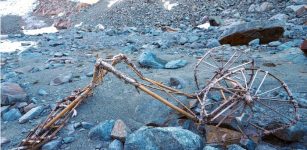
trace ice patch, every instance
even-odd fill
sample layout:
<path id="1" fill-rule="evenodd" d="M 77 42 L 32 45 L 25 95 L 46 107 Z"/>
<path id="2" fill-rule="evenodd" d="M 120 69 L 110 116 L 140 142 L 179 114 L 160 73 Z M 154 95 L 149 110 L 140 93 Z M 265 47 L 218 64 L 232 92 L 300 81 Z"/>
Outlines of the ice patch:
<path id="1" fill-rule="evenodd" d="M 0 1 L 0 16 L 10 15 L 25 16 L 26 16 L 33 11 L 38 4 L 37 0 L 6 0 L 4 1 Z"/>
<path id="2" fill-rule="evenodd" d="M 73 2 L 77 2 L 84 3 L 91 4 L 91 5 L 96 3 L 100 1 L 98 0 L 69 0 Z"/>
<path id="3" fill-rule="evenodd" d="M 24 30 L 22 30 L 24 34 L 29 35 L 37 35 L 47 33 L 55 33 L 59 31 L 57 30 L 53 25 L 49 27 L 45 27 L 38 29 Z"/>
<path id="4" fill-rule="evenodd" d="M 199 28 L 204 29 L 208 29 L 210 27 L 210 23 L 208 22 L 197 26 Z"/>
<path id="5" fill-rule="evenodd" d="M 26 50 L 31 47 L 36 47 L 37 45 L 37 43 L 33 41 L 16 41 L 4 40 L 0 40 L 0 52 L 5 52 L 9 53 L 11 52 L 20 51 L 17 53 L 20 53 Z"/>
<path id="6" fill-rule="evenodd" d="M 170 3 L 169 1 L 161 0 L 164 4 L 163 5 L 165 9 L 170 10 L 175 6 L 179 5 L 178 4 L 177 2 L 175 3 Z"/>

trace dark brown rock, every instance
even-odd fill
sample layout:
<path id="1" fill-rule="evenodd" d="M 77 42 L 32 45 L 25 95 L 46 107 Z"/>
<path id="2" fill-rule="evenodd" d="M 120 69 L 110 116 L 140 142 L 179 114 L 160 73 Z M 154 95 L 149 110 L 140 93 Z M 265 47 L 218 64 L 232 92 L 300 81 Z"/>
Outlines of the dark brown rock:
<path id="1" fill-rule="evenodd" d="M 60 19 L 56 21 L 55 21 L 54 25 L 57 29 L 61 30 L 62 29 L 66 29 L 71 26 L 71 21 L 67 19 Z"/>
<path id="2" fill-rule="evenodd" d="M 237 45 L 246 45 L 251 41 L 255 39 L 260 39 L 260 43 L 262 44 L 266 44 L 270 42 L 280 40 L 278 39 L 282 37 L 284 31 L 283 27 L 284 23 L 277 20 L 271 20 L 273 21 L 268 21 L 264 22 L 258 21 L 245 23 L 234 26 L 224 31 L 222 35 L 219 40 L 221 44 L 229 44 L 234 46 Z"/>
<path id="3" fill-rule="evenodd" d="M 300 47 L 302 51 L 306 54 L 307 54 L 307 40 L 304 40 L 304 41 L 301 45 Z"/>
<path id="4" fill-rule="evenodd" d="M 20 84 L 12 83 L 4 82 L 6 83 L 2 83 L 1 92 L 1 105 L 9 105 L 14 104 L 18 102 L 23 102 L 27 100 L 27 95 L 23 89 L 18 85 Z"/>

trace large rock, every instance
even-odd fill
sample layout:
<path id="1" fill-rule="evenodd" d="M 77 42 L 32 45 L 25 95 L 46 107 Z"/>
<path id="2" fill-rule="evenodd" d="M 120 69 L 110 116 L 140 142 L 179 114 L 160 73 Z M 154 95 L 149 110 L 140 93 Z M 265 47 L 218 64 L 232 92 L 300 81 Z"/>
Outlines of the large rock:
<path id="1" fill-rule="evenodd" d="M 12 83 L 4 82 L 3 84 L 2 82 L 1 93 L 1 105 L 9 105 L 13 104 L 17 102 L 22 102 L 27 101 L 27 95 L 23 89 L 18 85 L 20 84 Z"/>
<path id="2" fill-rule="evenodd" d="M 293 142 L 297 141 L 302 140 L 304 136 L 307 136 L 307 126 L 306 126 L 302 123 L 298 122 L 300 123 L 295 124 L 295 125 L 283 130 L 277 131 L 277 132 L 273 134 L 280 139 L 285 140 L 283 141 Z"/>
<path id="3" fill-rule="evenodd" d="M 306 55 L 307 53 L 307 40 L 303 40 L 305 41 L 301 44 L 300 48 Z"/>
<path id="4" fill-rule="evenodd" d="M 4 113 L 2 117 L 4 121 L 12 121 L 16 120 L 21 117 L 21 114 L 19 110 L 15 108 L 12 109 L 8 111 L 9 112 Z"/>
<path id="5" fill-rule="evenodd" d="M 58 139 L 56 139 L 49 142 L 43 145 L 41 149 L 44 150 L 58 150 L 60 148 L 62 141 L 62 139 L 60 138 Z"/>
<path id="6" fill-rule="evenodd" d="M 28 121 L 37 117 L 43 112 L 44 108 L 43 106 L 38 106 L 34 108 L 33 108 L 22 116 L 22 117 L 19 118 L 19 123 L 26 123 Z"/>
<path id="7" fill-rule="evenodd" d="M 167 62 L 167 61 L 161 59 L 157 57 L 154 53 L 150 52 L 144 52 L 139 56 L 138 60 L 139 64 L 143 67 L 153 68 L 160 69 L 164 68 L 164 67 Z"/>
<path id="8" fill-rule="evenodd" d="M 105 121 L 100 123 L 94 127 L 90 130 L 88 135 L 90 139 L 94 139 L 98 138 L 105 141 L 110 140 L 111 140 L 111 134 L 115 121 L 113 120 L 107 120 Z"/>
<path id="9" fill-rule="evenodd" d="M 112 130 L 111 135 L 112 138 L 120 140 L 124 142 L 125 141 L 128 134 L 129 131 L 130 133 L 130 130 L 125 124 L 122 120 L 118 119 L 118 121 L 117 119 Z"/>
<path id="10" fill-rule="evenodd" d="M 191 131 L 176 127 L 163 127 L 165 128 L 159 127 L 155 128 L 151 127 L 143 127 L 128 136 L 124 146 L 126 150 L 134 150 L 153 149 L 157 150 L 158 149 L 165 149 L 165 150 L 169 149 L 184 150 L 188 149 L 191 150 L 195 150 L 202 149 L 203 145 L 203 141 L 201 137 L 199 135 L 195 134 Z"/>
<path id="11" fill-rule="evenodd" d="M 245 23 L 233 26 L 230 28 L 224 31 L 219 40 L 221 44 L 240 45 L 246 45 L 251 41 L 258 38 L 259 39 L 261 44 L 266 44 L 272 41 L 275 41 L 282 37 L 284 30 L 283 25 L 284 27 L 284 23 L 280 21 L 276 20 L 273 20 L 269 21 L 264 21 L 266 22 L 257 21 Z"/>

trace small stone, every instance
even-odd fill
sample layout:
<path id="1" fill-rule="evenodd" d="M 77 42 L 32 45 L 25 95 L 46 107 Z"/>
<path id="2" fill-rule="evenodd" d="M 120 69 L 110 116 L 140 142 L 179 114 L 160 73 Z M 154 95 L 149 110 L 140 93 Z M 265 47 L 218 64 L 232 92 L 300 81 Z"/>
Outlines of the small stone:
<path id="1" fill-rule="evenodd" d="M 22 111 L 27 112 L 33 108 L 37 106 L 33 103 L 31 103 L 29 104 L 22 109 L 24 110 Z"/>
<path id="2" fill-rule="evenodd" d="M 255 39 L 251 41 L 247 44 L 250 46 L 254 47 L 259 46 L 260 42 L 260 39 Z"/>
<path id="3" fill-rule="evenodd" d="M 221 45 L 217 39 L 209 39 L 207 44 L 206 47 L 211 48 L 213 48 Z"/>
<path id="4" fill-rule="evenodd" d="M 111 140 L 111 134 L 115 121 L 113 120 L 107 120 L 105 121 L 100 123 L 94 127 L 90 129 L 89 133 L 88 135 L 90 139 L 94 139 L 98 138 L 105 141 Z"/>
<path id="5" fill-rule="evenodd" d="M 110 143 L 110 144 L 108 148 L 108 150 L 124 150 L 124 147 L 122 142 L 116 139 L 114 140 Z"/>
<path id="6" fill-rule="evenodd" d="M 171 77 L 169 83 L 169 85 L 172 87 L 176 87 L 174 88 L 180 89 L 184 88 L 184 84 L 185 84 L 183 79 L 175 77 Z"/>
<path id="7" fill-rule="evenodd" d="M 247 150 L 245 149 L 240 146 L 236 144 L 232 144 L 227 146 L 227 150 Z"/>
<path id="8" fill-rule="evenodd" d="M 189 42 L 192 43 L 197 41 L 198 39 L 199 41 L 199 36 L 195 35 L 192 35 L 188 37 Z"/>
<path id="9" fill-rule="evenodd" d="M 70 81 L 71 81 L 72 77 L 72 73 L 68 73 L 70 74 L 62 75 L 61 75 L 57 77 L 50 82 L 50 85 L 56 86 L 59 85 L 66 83 Z"/>
<path id="10" fill-rule="evenodd" d="M 66 144 L 71 143 L 76 140 L 75 139 L 75 138 L 71 136 L 63 138 L 63 143 Z"/>
<path id="11" fill-rule="evenodd" d="M 60 18 L 62 19 L 56 20 L 54 22 L 54 28 L 55 26 L 58 30 L 65 29 L 66 29 L 71 26 L 71 21 L 68 19 L 64 19 Z"/>
<path id="12" fill-rule="evenodd" d="M 38 90 L 38 95 L 43 96 L 47 95 L 48 94 L 45 90 L 41 89 Z"/>
<path id="13" fill-rule="evenodd" d="M 270 10 L 274 7 L 272 3 L 268 2 L 264 2 L 259 6 L 258 11 L 261 12 L 262 12 Z"/>
<path id="14" fill-rule="evenodd" d="M 186 37 L 180 36 L 178 43 L 181 45 L 183 45 L 188 42 L 188 39 Z"/>
<path id="15" fill-rule="evenodd" d="M 282 44 L 281 43 L 280 41 L 274 41 L 267 44 L 272 47 L 276 47 Z"/>
<path id="16" fill-rule="evenodd" d="M 170 61 L 169 62 L 165 64 L 165 68 L 168 69 L 176 69 L 184 67 L 186 64 L 187 66 L 187 61 L 185 60 L 180 60 L 182 59 L 178 60 L 174 60 Z"/>
<path id="17" fill-rule="evenodd" d="M 218 148 L 216 148 L 212 146 L 207 145 L 202 149 L 205 150 L 221 150 Z"/>
<path id="18" fill-rule="evenodd" d="M 27 95 L 24 91 L 19 85 L 20 84 L 12 83 L 5 82 L 1 84 L 1 105 L 9 105 L 13 104 L 17 102 L 22 102 L 27 101 Z"/>
<path id="19" fill-rule="evenodd" d="M 166 61 L 159 58 L 153 53 L 149 52 L 144 52 L 139 56 L 138 60 L 139 64 L 143 67 L 153 68 L 157 69 L 161 69 L 164 68 L 165 64 L 167 63 Z"/>
<path id="20" fill-rule="evenodd" d="M 22 102 L 17 104 L 17 108 L 21 109 L 22 108 L 28 105 L 28 103 L 26 102 Z"/>
<path id="21" fill-rule="evenodd" d="M 62 141 L 60 137 L 59 139 L 53 140 L 43 145 L 41 149 L 44 150 L 58 150 L 60 147 L 62 142 L 60 141 Z"/>
<path id="22" fill-rule="evenodd" d="M 132 53 L 138 51 L 138 49 L 133 45 L 129 45 L 125 47 L 121 50 L 127 53 Z"/>
<path id="23" fill-rule="evenodd" d="M 21 117 L 21 114 L 19 110 L 15 108 L 12 109 L 8 111 L 9 112 L 4 113 L 2 117 L 4 121 L 12 121 L 16 120 Z"/>
<path id="24" fill-rule="evenodd" d="M 114 126 L 112 130 L 111 135 L 112 138 L 120 140 L 124 142 L 125 141 L 129 131 L 131 130 L 125 125 L 125 124 L 122 120 L 118 119 L 114 124 Z"/>
<path id="25" fill-rule="evenodd" d="M 248 150 L 255 150 L 255 149 L 257 145 L 254 141 L 250 140 L 251 139 L 242 138 L 240 141 L 241 146 Z"/>
<path id="26" fill-rule="evenodd" d="M 34 108 L 33 108 L 21 117 L 19 119 L 19 123 L 25 123 L 30 120 L 35 118 L 36 117 L 37 117 L 43 112 L 44 108 L 43 106 L 38 106 Z"/>
<path id="27" fill-rule="evenodd" d="M 10 140 L 6 138 L 1 136 L 1 140 L 0 138 L 1 142 L 1 146 L 10 142 Z"/>
<path id="28" fill-rule="evenodd" d="M 94 124 L 86 122 L 81 122 L 81 124 L 82 128 L 86 129 L 90 129 L 95 126 L 94 125 Z"/>
<path id="29" fill-rule="evenodd" d="M 88 73 L 85 75 L 88 77 L 93 77 L 93 73 L 95 72 L 92 71 Z"/>
<path id="30" fill-rule="evenodd" d="M 56 52 L 55 54 L 54 52 L 54 57 L 60 57 L 64 56 L 64 54 L 60 52 Z"/>
<path id="31" fill-rule="evenodd" d="M 269 20 L 274 20 L 287 21 L 289 17 L 289 16 L 285 14 L 279 14 L 281 13 L 277 14 L 271 17 Z"/>

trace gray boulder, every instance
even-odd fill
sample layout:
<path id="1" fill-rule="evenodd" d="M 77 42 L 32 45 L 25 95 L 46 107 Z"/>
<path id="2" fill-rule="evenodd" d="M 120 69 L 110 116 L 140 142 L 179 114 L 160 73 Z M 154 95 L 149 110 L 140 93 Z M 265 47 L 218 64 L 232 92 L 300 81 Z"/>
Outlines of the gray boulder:
<path id="1" fill-rule="evenodd" d="M 160 150 L 166 150 L 170 149 L 183 150 L 189 149 L 190 150 L 199 150 L 203 148 L 203 140 L 199 135 L 195 134 L 191 131 L 176 127 L 163 127 L 165 128 L 159 127 L 155 128 L 151 127 L 143 127 L 128 136 L 124 146 L 126 150 L 141 150 L 145 149 Z"/>
<path id="2" fill-rule="evenodd" d="M 280 139 L 285 140 L 283 141 L 293 142 L 298 141 L 302 139 L 303 139 L 304 136 L 307 136 L 307 125 L 306 127 L 303 123 L 299 122 L 293 126 L 290 127 L 286 129 L 278 131 L 275 133 L 273 134 Z"/>
<path id="3" fill-rule="evenodd" d="M 13 104 L 17 102 L 23 102 L 27 101 L 27 95 L 23 89 L 18 85 L 20 84 L 5 82 L 1 84 L 1 105 L 9 105 Z"/>
<path id="4" fill-rule="evenodd" d="M 72 77 L 73 77 L 72 73 L 67 73 L 69 74 L 61 75 L 60 75 L 51 81 L 50 84 L 51 85 L 55 86 L 63 84 L 68 82 L 71 81 Z"/>
<path id="5" fill-rule="evenodd" d="M 19 110 L 15 108 L 12 109 L 8 111 L 9 112 L 4 113 L 2 117 L 4 121 L 12 121 L 16 120 L 21 117 L 21 114 Z"/>
<path id="6" fill-rule="evenodd" d="M 56 139 L 49 142 L 43 145 L 41 149 L 44 150 L 58 150 L 60 148 L 62 141 L 62 139 L 60 138 L 58 139 Z"/>
<path id="7" fill-rule="evenodd" d="M 161 59 L 157 57 L 154 53 L 150 52 L 144 52 L 139 56 L 138 61 L 138 63 L 143 67 L 153 68 L 157 69 L 161 69 L 164 68 L 164 67 L 167 62 L 167 61 Z"/>
<path id="8" fill-rule="evenodd" d="M 94 127 L 90 129 L 90 130 L 88 135 L 90 139 L 96 139 L 98 138 L 105 141 L 111 140 L 111 134 L 115 121 L 116 120 L 107 120 L 105 121 L 100 123 Z"/>

